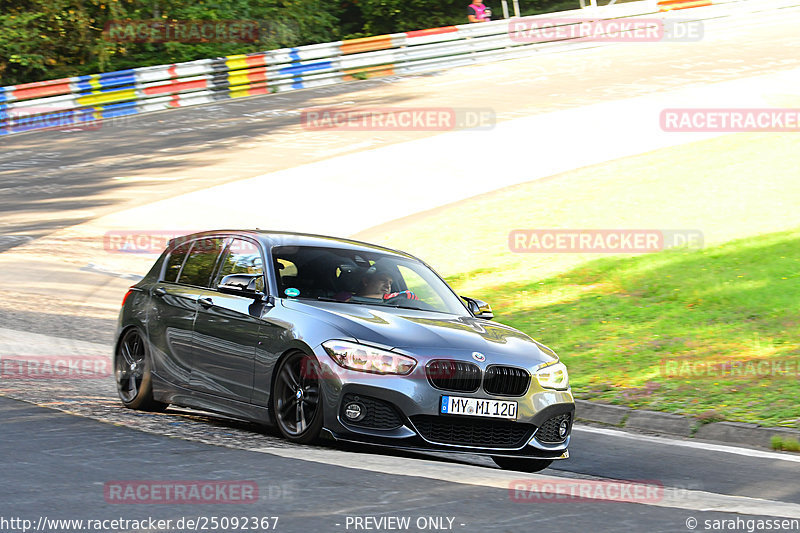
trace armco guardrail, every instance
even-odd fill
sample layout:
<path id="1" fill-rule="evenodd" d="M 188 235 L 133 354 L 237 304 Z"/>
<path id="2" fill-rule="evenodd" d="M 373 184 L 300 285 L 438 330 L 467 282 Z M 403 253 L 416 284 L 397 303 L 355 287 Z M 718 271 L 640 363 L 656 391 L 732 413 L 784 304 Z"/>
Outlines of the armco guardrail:
<path id="1" fill-rule="evenodd" d="M 89 126 L 105 119 L 208 103 L 225 99 L 334 84 L 361 78 L 427 72 L 458 66 L 518 57 L 530 53 L 530 47 L 557 47 L 573 41 L 556 39 L 531 43 L 513 33 L 520 23 L 540 19 L 593 18 L 607 20 L 644 15 L 671 17 L 669 13 L 659 13 L 659 6 L 645 1 L 602 7 L 596 11 L 576 10 L 522 18 L 438 28 L 218 58 L 132 69 L 0 88 L 0 135 L 43 129 Z M 718 18 L 721 14 L 712 6 L 693 19 Z M 798 0 L 777 0 L 794 4 Z M 760 0 L 745 0 L 750 3 Z"/>

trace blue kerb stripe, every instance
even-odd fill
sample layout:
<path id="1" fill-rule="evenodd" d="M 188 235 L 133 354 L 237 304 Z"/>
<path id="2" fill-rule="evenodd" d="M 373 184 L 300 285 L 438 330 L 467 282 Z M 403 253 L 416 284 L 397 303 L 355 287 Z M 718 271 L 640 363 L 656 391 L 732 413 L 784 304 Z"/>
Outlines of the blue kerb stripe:
<path id="1" fill-rule="evenodd" d="M 101 113 L 101 118 L 111 118 L 119 116 L 133 115 L 138 113 L 137 104 L 136 102 L 125 102 L 127 103 L 109 105 L 102 108 Z"/>
<path id="2" fill-rule="evenodd" d="M 128 75 L 126 76 L 117 76 L 97 79 L 96 82 L 100 84 L 100 92 L 106 92 L 109 90 L 120 90 L 122 89 L 121 85 L 131 86 L 137 83 L 135 75 Z M 82 76 L 79 78 L 85 78 L 75 83 L 75 87 L 80 91 L 88 91 L 97 90 L 92 84 L 92 78 L 89 76 Z"/>
<path id="3" fill-rule="evenodd" d="M 299 52 L 297 48 L 294 48 L 290 49 L 289 57 L 294 61 L 300 61 L 300 57 Z"/>
<path id="4" fill-rule="evenodd" d="M 278 73 L 282 74 L 299 75 L 303 73 L 312 71 L 321 70 L 332 68 L 332 63 L 329 61 L 323 61 L 325 62 L 320 62 L 301 65 L 297 65 L 281 68 Z"/>
<path id="5" fill-rule="evenodd" d="M 77 114 L 75 122 L 89 122 L 95 120 L 94 115 L 94 109 L 90 108 L 91 109 L 87 109 L 79 110 Z"/>
<path id="6" fill-rule="evenodd" d="M 94 87 L 88 82 L 80 81 L 75 83 L 75 87 L 80 91 L 94 90 Z"/>
<path id="7" fill-rule="evenodd" d="M 138 104 L 134 101 L 127 101 L 125 102 L 121 102 L 106 104 L 98 107 L 98 109 L 109 110 L 134 106 Z"/>
<path id="8" fill-rule="evenodd" d="M 97 89 L 93 89 L 90 87 L 86 89 L 81 89 L 79 96 L 86 96 L 90 95 L 95 92 L 105 93 L 110 92 L 126 90 L 135 88 L 135 84 L 128 84 L 128 85 L 108 87 Z"/>
<path id="9" fill-rule="evenodd" d="M 135 75 L 132 74 L 128 75 L 120 75 L 112 77 L 102 78 L 100 80 L 101 87 L 105 87 L 136 83 L 136 79 Z"/>
<path id="10" fill-rule="evenodd" d="M 100 113 L 99 118 L 113 118 L 113 117 L 130 115 L 138 113 L 136 102 L 128 102 L 124 103 L 112 104 L 104 106 L 94 106 L 78 110 L 78 122 L 85 122 L 95 120 L 95 113 Z"/>
<path id="11" fill-rule="evenodd" d="M 122 109 L 107 111 L 102 112 L 102 118 L 112 118 L 121 116 L 125 116 L 138 114 L 138 110 L 135 105 L 126 109 Z"/>
<path id="12" fill-rule="evenodd" d="M 99 76 L 101 80 L 109 78 L 124 77 L 131 77 L 135 76 L 135 69 L 126 69 L 125 70 L 109 72 L 100 74 Z"/>
<path id="13" fill-rule="evenodd" d="M 304 88 L 302 81 L 300 78 L 296 78 L 294 82 L 292 84 L 292 88 L 295 89 L 300 89 Z"/>
<path id="14" fill-rule="evenodd" d="M 94 91 L 95 89 L 89 81 L 80 81 L 75 84 L 75 88 L 79 90 L 80 91 Z"/>
<path id="15" fill-rule="evenodd" d="M 132 76 L 136 74 L 134 69 L 124 69 L 126 70 L 115 71 L 93 75 L 79 75 L 71 79 L 76 82 L 81 82 L 88 81 L 94 78 L 101 80 L 118 77 Z"/>
<path id="16" fill-rule="evenodd" d="M 6 95 L 7 89 L 3 88 L 0 88 L 0 102 L 4 102 L 8 100 L 8 98 Z"/>

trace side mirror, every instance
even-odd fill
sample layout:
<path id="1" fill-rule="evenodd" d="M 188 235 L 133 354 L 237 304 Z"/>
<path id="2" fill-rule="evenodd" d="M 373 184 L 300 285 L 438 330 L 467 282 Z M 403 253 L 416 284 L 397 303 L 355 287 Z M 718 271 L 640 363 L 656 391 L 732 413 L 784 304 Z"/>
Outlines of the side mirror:
<path id="1" fill-rule="evenodd" d="M 494 315 L 490 305 L 484 301 L 462 296 L 461 298 L 466 302 L 469 310 L 474 317 L 490 320 L 494 318 Z"/>
<path id="2" fill-rule="evenodd" d="M 264 292 L 258 288 L 258 280 L 264 277 L 258 274 L 232 274 L 223 277 L 217 288 L 221 292 L 228 294 L 237 295 L 256 299 L 264 296 Z"/>

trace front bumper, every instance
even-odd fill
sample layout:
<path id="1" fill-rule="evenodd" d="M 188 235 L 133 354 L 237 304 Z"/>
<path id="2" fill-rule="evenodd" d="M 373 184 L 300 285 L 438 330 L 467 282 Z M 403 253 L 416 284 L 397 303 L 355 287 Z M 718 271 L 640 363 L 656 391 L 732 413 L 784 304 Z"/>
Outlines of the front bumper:
<path id="1" fill-rule="evenodd" d="M 500 396 L 486 393 L 482 387 L 473 393 L 439 390 L 428 381 L 423 364 L 419 364 L 409 376 L 371 374 L 343 369 L 336 365 L 321 348 L 316 355 L 321 367 L 321 381 L 325 430 L 335 441 L 358 442 L 409 450 L 485 454 L 499 456 L 557 459 L 567 458 L 575 406 L 571 390 L 559 391 L 541 388 L 534 378 L 523 396 Z M 513 401 L 518 402 L 518 419 L 513 421 L 490 418 L 439 414 L 441 398 L 446 395 Z M 380 411 L 370 423 L 354 423 L 345 416 L 344 405 L 354 402 L 354 398 L 369 411 Z M 553 442 L 552 432 L 545 431 L 553 422 L 566 419 L 568 423 L 567 437 L 559 442 Z"/>

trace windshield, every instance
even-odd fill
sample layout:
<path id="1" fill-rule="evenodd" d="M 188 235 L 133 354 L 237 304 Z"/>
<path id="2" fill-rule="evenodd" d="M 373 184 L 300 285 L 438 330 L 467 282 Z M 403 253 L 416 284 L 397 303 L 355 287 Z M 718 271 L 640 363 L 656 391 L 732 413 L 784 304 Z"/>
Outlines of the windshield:
<path id="1" fill-rule="evenodd" d="M 462 315 L 468 314 L 461 301 L 439 277 L 423 264 L 417 261 L 393 255 L 378 252 L 306 246 L 277 246 L 271 250 L 280 295 L 290 298 L 332 301 L 353 304 L 408 308 Z"/>

